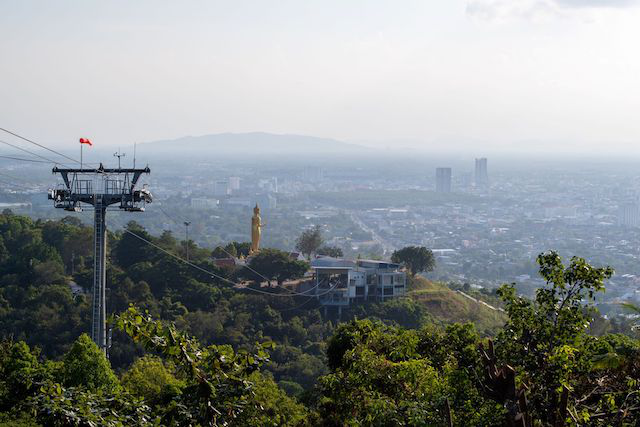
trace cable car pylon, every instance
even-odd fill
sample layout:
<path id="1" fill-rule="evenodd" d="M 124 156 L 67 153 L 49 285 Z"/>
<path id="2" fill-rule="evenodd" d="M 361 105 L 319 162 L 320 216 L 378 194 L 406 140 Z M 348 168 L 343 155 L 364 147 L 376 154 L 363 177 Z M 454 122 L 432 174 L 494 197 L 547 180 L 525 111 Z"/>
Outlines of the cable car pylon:
<path id="1" fill-rule="evenodd" d="M 105 168 L 101 165 L 97 168 L 78 168 L 80 169 L 54 167 L 52 173 L 61 175 L 64 184 L 58 188 L 49 191 L 48 198 L 53 201 L 54 207 L 74 212 L 79 212 L 83 203 L 94 206 L 94 278 L 92 292 L 92 316 L 91 337 L 102 351 L 107 352 L 106 307 L 106 250 L 107 246 L 106 221 L 106 215 L 107 207 L 118 203 L 120 209 L 129 212 L 143 212 L 145 203 L 152 203 L 152 196 L 147 188 L 135 189 L 141 174 L 149 174 L 150 170 L 148 166 L 144 168 L 119 168 L 115 169 Z"/>

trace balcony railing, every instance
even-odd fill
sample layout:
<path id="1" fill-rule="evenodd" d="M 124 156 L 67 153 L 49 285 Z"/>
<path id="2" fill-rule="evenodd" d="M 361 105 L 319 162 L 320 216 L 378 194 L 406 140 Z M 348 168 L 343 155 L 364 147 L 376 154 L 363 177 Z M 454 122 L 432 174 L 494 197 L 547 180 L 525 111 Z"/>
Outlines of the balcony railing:
<path id="1" fill-rule="evenodd" d="M 75 180 L 74 182 L 73 180 L 73 185 L 72 189 L 74 194 L 92 194 L 94 193 L 93 188 L 93 181 L 91 180 Z"/>

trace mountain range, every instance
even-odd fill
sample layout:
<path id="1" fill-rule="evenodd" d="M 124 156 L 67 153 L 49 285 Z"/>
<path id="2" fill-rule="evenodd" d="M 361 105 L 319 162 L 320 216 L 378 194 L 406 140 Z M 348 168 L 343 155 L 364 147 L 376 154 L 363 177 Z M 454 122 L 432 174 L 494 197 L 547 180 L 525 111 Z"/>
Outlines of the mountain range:
<path id="1" fill-rule="evenodd" d="M 302 154 L 355 153 L 365 149 L 361 146 L 347 143 L 333 139 L 291 134 L 275 134 L 263 132 L 252 132 L 250 133 L 226 133 L 197 136 L 187 136 L 175 139 L 147 142 L 140 145 L 147 149 L 151 148 L 164 152 L 178 151 L 183 152 L 201 151 L 219 154 L 287 154 L 291 155 Z"/>

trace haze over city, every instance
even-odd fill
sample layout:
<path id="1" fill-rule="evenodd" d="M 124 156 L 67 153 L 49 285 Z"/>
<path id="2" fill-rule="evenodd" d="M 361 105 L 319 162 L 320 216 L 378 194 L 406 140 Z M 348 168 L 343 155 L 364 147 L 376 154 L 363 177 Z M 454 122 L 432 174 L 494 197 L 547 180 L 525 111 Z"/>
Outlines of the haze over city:
<path id="1" fill-rule="evenodd" d="M 146 1 L 133 2 L 5 1 L 0 6 L 3 85 L 0 113 L 4 125 L 60 148 L 72 147 L 79 135 L 91 136 L 99 146 L 128 146 L 137 142 L 230 132 L 266 132 L 315 136 L 389 149 L 409 148 L 437 152 L 466 150 L 481 153 L 555 152 L 594 155 L 637 155 L 640 122 L 634 118 L 640 101 L 637 79 L 640 69 L 636 43 L 640 36 L 640 10 L 636 1 L 558 0 L 379 1 L 237 2 L 191 1 L 186 8 L 182 2 Z"/>

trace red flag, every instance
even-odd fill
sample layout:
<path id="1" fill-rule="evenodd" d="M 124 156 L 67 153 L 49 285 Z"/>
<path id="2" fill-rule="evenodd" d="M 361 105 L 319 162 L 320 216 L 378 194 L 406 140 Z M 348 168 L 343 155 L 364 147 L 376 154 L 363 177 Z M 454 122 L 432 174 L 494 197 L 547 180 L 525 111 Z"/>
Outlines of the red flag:
<path id="1" fill-rule="evenodd" d="M 87 145 L 92 146 L 92 142 L 89 139 L 85 138 L 80 138 L 79 140 L 80 144 L 89 144 Z"/>

